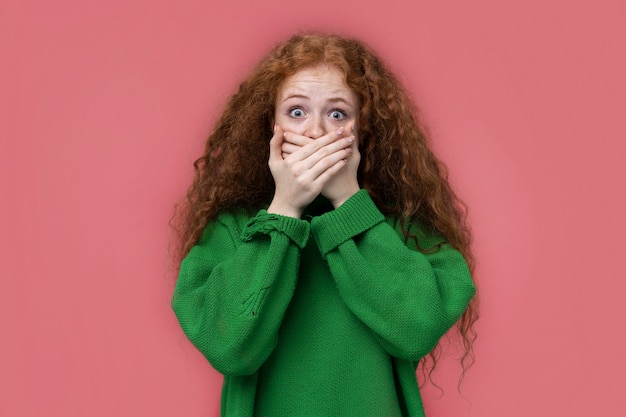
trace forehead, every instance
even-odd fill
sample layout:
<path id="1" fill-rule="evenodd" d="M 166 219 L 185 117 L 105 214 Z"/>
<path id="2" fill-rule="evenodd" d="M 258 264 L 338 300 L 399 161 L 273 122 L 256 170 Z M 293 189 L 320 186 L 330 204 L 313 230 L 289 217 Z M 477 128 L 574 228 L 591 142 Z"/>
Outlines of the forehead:
<path id="1" fill-rule="evenodd" d="M 321 93 L 353 96 L 353 92 L 345 83 L 343 73 L 336 68 L 324 65 L 303 69 L 288 77 L 282 82 L 278 89 L 278 98 L 298 92 L 301 93 L 313 93 L 317 94 Z"/>

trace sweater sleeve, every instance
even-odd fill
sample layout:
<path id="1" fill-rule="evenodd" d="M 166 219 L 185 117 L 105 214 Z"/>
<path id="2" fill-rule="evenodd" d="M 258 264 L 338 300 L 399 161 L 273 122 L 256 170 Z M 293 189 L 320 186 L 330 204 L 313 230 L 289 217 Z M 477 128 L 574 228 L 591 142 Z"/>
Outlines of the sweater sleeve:
<path id="1" fill-rule="evenodd" d="M 351 311 L 377 336 L 385 350 L 391 355 L 403 359 L 416 361 L 430 352 L 444 333 L 460 318 L 476 291 L 463 255 L 444 242 L 432 253 L 420 253 L 411 239 L 406 243 L 399 231 L 386 221 L 365 190 L 361 190 L 338 208 L 313 219 L 311 225 L 311 232 L 322 254 L 326 258 L 342 299 Z M 423 235 L 431 242 L 436 240 L 432 235 Z"/>
<path id="2" fill-rule="evenodd" d="M 245 224 L 245 219 L 232 214 L 222 214 L 218 219 L 207 226 L 200 241 L 183 260 L 172 300 L 172 307 L 186 336 L 204 355 L 216 370 L 227 376 L 246 375 L 254 373 L 268 357 L 276 345 L 279 328 L 295 288 L 300 258 L 300 251 L 308 239 L 310 227 L 306 221 L 289 217 L 270 214 L 262 209 L 258 215 L 252 218 Z"/>

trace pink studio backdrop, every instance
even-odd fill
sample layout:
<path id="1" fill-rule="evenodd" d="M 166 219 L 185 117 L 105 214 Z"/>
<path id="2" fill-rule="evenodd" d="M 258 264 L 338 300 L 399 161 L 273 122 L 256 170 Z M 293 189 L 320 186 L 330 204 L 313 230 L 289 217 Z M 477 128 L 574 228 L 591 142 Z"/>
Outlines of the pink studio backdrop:
<path id="1" fill-rule="evenodd" d="M 425 113 L 438 153 L 448 165 L 454 182 L 471 209 L 482 301 L 476 364 L 467 375 L 461 396 L 455 389 L 459 371 L 452 351 L 435 377 L 446 393 L 428 387 L 424 393 L 428 416 L 626 416 L 623 398 L 626 343 L 624 327 L 626 176 L 624 167 L 626 119 L 625 3 L 617 1 L 406 1 L 224 2 L 194 0 L 4 1 L 0 7 L 0 139 L 1 192 L 0 309 L 0 416 L 217 416 L 221 377 L 185 339 L 168 305 L 174 280 L 167 260 L 168 222 L 174 204 L 191 180 L 191 166 L 222 104 L 253 63 L 277 41 L 302 28 L 324 29 L 359 37 L 372 45 L 398 74 Z"/>

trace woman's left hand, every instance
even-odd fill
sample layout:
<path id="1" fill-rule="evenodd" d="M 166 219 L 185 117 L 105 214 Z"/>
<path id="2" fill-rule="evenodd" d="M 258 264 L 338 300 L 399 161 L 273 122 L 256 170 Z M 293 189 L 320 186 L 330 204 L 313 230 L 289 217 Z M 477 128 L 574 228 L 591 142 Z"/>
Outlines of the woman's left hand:
<path id="1" fill-rule="evenodd" d="M 358 138 L 356 135 L 355 122 L 347 124 L 344 135 L 349 136 L 354 135 L 356 140 L 351 144 L 352 153 L 347 159 L 347 164 L 341 169 L 327 182 L 322 190 L 321 194 L 331 202 L 335 208 L 339 207 L 349 198 L 360 189 L 357 178 L 357 174 L 360 161 L 360 154 L 358 148 Z M 289 154 L 293 153 L 301 147 L 315 140 L 304 136 L 292 135 L 292 141 L 284 141 L 281 148 L 283 158 L 286 158 Z"/>

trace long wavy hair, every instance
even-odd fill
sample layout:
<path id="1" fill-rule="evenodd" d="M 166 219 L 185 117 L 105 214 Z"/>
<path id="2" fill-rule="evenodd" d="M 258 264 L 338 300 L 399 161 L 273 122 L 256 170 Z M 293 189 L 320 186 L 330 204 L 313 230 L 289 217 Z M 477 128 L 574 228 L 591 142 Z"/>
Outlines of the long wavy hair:
<path id="1" fill-rule="evenodd" d="M 238 209 L 257 210 L 270 205 L 275 185 L 268 166 L 269 150 L 277 91 L 283 80 L 300 70 L 323 64 L 336 68 L 344 74 L 346 85 L 356 93 L 360 107 L 358 133 L 361 158 L 358 174 L 361 187 L 367 190 L 380 211 L 399 220 L 406 239 L 414 239 L 420 247 L 417 237 L 410 232 L 412 223 L 418 222 L 440 235 L 463 255 L 473 274 L 475 262 L 471 249 L 471 231 L 466 220 L 466 208 L 450 187 L 446 168 L 429 149 L 427 133 L 419 118 L 418 111 L 396 78 L 368 46 L 359 41 L 334 35 L 308 34 L 294 36 L 274 47 L 259 63 L 230 99 L 208 138 L 203 155 L 194 162 L 195 176 L 185 198 L 177 207 L 172 223 L 177 235 L 174 257 L 177 265 L 199 240 L 206 225 L 224 211 Z M 478 300 L 475 296 L 455 326 L 464 352 L 460 360 L 463 371 L 459 383 L 474 360 L 473 345 L 476 335 L 473 325 L 478 317 Z M 423 375 L 430 381 L 441 351 L 441 341 L 420 364 Z"/>

